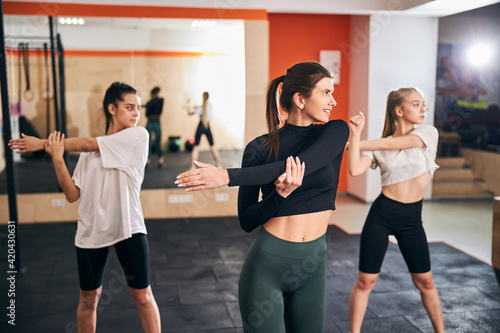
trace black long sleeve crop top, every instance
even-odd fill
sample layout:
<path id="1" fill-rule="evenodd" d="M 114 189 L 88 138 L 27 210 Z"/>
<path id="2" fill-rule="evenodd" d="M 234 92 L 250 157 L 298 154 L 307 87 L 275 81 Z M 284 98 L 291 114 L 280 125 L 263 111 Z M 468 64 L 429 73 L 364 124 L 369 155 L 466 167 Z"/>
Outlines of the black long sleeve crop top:
<path id="1" fill-rule="evenodd" d="M 150 117 L 151 116 L 156 115 L 158 116 L 162 114 L 162 112 L 164 100 L 163 98 L 152 98 L 146 105 L 146 117 Z"/>
<path id="2" fill-rule="evenodd" d="M 269 154 L 269 150 L 265 145 L 267 134 L 258 137 L 249 143 L 245 148 L 242 161 L 242 168 L 228 169 L 230 181 L 229 186 L 240 186 L 238 197 L 238 213 L 241 227 L 248 232 L 263 224 L 273 217 L 286 216 L 316 212 L 335 209 L 335 201 L 338 184 L 340 167 L 344 149 L 349 135 L 349 128 L 344 120 L 333 120 L 323 125 L 313 124 L 306 127 L 295 126 L 287 123 L 280 129 L 279 136 L 280 144 L 278 158 Z M 286 199 L 279 195 L 275 189 L 274 182 L 285 170 L 286 160 L 289 156 L 298 156 L 305 165 L 305 173 L 302 185 L 293 192 Z M 259 194 L 262 190 L 262 200 L 259 202 Z"/>

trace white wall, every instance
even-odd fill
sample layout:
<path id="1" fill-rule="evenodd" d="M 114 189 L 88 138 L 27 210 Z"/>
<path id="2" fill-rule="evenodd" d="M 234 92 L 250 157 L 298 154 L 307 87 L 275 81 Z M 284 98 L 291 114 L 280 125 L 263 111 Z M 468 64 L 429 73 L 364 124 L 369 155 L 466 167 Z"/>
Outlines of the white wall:
<path id="1" fill-rule="evenodd" d="M 386 13 L 382 15 L 370 15 L 369 27 L 361 20 L 353 20 L 356 29 L 350 33 L 355 34 L 358 30 L 358 38 L 363 45 L 363 39 L 359 37 L 364 32 L 369 35 L 368 58 L 368 72 L 366 76 L 361 73 L 355 73 L 352 79 L 354 85 L 351 89 L 351 94 L 356 92 L 357 80 L 368 80 L 368 100 L 366 112 L 367 122 L 365 133 L 367 140 L 381 137 L 385 115 L 386 98 L 390 91 L 402 87 L 416 87 L 423 91 L 427 106 L 434 106 L 437 48 L 438 24 L 438 18 L 426 18 L 397 16 Z M 354 195 L 368 202 L 372 201 L 379 195 L 381 186 L 379 169 L 375 170 L 368 170 L 366 177 L 365 192 L 363 193 L 363 185 L 356 181 L 349 188 L 349 193 L 352 189 Z M 424 123 L 433 125 L 434 111 L 430 108 Z M 350 114 L 357 113 L 359 105 L 354 103 L 350 105 Z M 363 66 L 363 60 L 356 59 L 362 56 L 353 54 L 353 60 L 360 62 Z M 430 187 L 426 196 L 430 196 Z"/>
<path id="2" fill-rule="evenodd" d="M 351 23 L 350 60 L 351 60 L 350 69 L 350 75 L 349 118 L 361 111 L 366 114 L 366 110 L 368 110 L 368 94 L 369 88 L 368 83 L 369 65 L 369 33 L 367 32 L 371 17 L 367 16 L 351 16 Z M 348 176 L 348 193 L 366 201 L 367 183 L 367 175 L 366 173 L 356 177 Z M 366 129 L 362 134 L 362 140 L 366 139 Z M 343 163 L 348 163 L 348 158 L 343 161 Z"/>

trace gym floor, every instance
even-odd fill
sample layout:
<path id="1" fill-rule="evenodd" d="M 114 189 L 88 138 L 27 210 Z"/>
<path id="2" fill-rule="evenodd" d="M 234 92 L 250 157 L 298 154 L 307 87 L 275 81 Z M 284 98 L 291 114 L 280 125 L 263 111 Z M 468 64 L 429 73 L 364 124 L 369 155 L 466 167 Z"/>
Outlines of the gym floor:
<path id="1" fill-rule="evenodd" d="M 163 332 L 216 333 L 242 332 L 242 322 L 238 312 L 237 289 L 238 276 L 248 248 L 256 232 L 248 234 L 242 231 L 236 217 L 177 219 L 169 220 L 147 220 L 147 224 L 151 255 L 150 264 L 153 291 L 161 312 Z M 4 332 L 56 333 L 65 332 L 76 332 L 75 323 L 79 290 L 74 245 L 75 222 L 20 225 L 18 232 L 21 242 L 22 273 L 16 276 L 16 330 L 0 330 Z M 500 332 L 500 288 L 494 269 L 486 263 L 442 242 L 430 242 L 430 248 L 434 279 L 440 294 L 447 332 Z M 370 298 L 362 332 L 432 332 L 432 328 L 396 245 L 390 243 L 379 279 Z M 348 298 L 357 273 L 358 234 L 348 234 L 332 224 L 328 230 L 328 277 L 326 325 L 325 332 L 348 332 Z M 103 283 L 104 290 L 98 310 L 98 332 L 142 332 L 138 312 L 127 290 L 122 271 L 114 252 L 111 250 Z"/>

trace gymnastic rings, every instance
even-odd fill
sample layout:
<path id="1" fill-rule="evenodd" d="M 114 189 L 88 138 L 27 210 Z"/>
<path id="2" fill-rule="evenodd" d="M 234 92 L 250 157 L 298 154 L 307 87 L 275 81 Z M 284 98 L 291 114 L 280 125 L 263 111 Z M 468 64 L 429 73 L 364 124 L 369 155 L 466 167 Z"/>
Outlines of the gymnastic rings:
<path id="1" fill-rule="evenodd" d="M 53 94 L 51 92 L 43 91 L 42 90 L 41 98 L 44 100 L 48 99 L 52 99 L 53 98 Z"/>
<path id="2" fill-rule="evenodd" d="M 31 91 L 33 90 L 25 90 L 23 93 L 24 100 L 27 102 L 32 102 L 35 98 L 35 94 Z"/>

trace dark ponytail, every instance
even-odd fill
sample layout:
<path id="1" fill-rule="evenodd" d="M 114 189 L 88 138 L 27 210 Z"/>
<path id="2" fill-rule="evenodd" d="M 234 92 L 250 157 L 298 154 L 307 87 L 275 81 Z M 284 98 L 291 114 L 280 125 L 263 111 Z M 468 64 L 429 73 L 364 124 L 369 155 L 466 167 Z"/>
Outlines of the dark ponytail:
<path id="1" fill-rule="evenodd" d="M 269 82 L 266 95 L 266 117 L 268 129 L 268 137 L 266 141 L 266 145 L 269 149 L 269 154 L 274 154 L 277 159 L 279 148 L 279 139 L 280 117 L 279 109 L 276 101 L 279 85 L 283 82 L 281 94 L 279 98 L 279 104 L 284 111 L 289 112 L 293 109 L 293 98 L 295 93 L 299 93 L 306 98 L 310 97 L 314 88 L 318 82 L 324 78 L 331 78 L 330 72 L 320 64 L 315 62 L 304 62 L 298 63 L 287 69 L 286 75 L 278 77 Z"/>
<path id="2" fill-rule="evenodd" d="M 160 91 L 160 87 L 157 86 L 153 88 L 150 93 L 151 97 L 151 99 L 152 99 L 156 98 Z"/>
<path id="3" fill-rule="evenodd" d="M 266 118 L 268 130 L 268 136 L 266 144 L 269 149 L 270 155 L 273 154 L 277 157 L 279 149 L 279 130 L 281 122 L 280 113 L 277 103 L 277 97 L 279 85 L 284 81 L 285 76 L 281 76 L 274 79 L 268 83 L 266 95 Z"/>
<path id="4" fill-rule="evenodd" d="M 106 128 L 105 133 L 107 134 L 109 128 L 112 121 L 112 116 L 109 110 L 109 105 L 112 104 L 117 108 L 119 102 L 124 100 L 124 95 L 130 93 L 137 95 L 137 91 L 129 85 L 119 82 L 113 82 L 107 90 L 104 97 L 103 104 L 103 109 L 106 119 Z"/>

